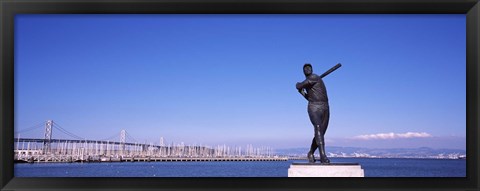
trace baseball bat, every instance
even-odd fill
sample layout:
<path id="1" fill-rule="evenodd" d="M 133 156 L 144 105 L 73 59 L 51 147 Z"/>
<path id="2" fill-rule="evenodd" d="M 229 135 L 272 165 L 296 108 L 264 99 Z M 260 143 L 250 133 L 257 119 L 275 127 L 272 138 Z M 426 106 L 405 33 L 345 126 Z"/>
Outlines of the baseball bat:
<path id="1" fill-rule="evenodd" d="M 320 78 L 322 78 L 328 75 L 334 71 L 342 66 L 341 63 L 339 63 L 337 64 L 325 72 L 321 75 L 320 74 Z"/>

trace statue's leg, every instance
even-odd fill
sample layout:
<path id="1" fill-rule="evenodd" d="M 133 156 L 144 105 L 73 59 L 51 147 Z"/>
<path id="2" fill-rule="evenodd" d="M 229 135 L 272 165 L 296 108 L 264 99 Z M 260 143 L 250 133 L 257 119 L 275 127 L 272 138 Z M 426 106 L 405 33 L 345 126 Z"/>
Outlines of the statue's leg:
<path id="1" fill-rule="evenodd" d="M 326 155 L 325 148 L 324 136 L 321 132 L 321 125 L 317 125 L 315 129 L 316 129 L 315 139 L 318 146 L 320 157 L 321 164 L 322 163 L 329 163 L 329 161 Z"/>
<path id="2" fill-rule="evenodd" d="M 326 110 L 325 108 L 323 115 L 324 113 L 324 118 L 323 118 L 324 120 L 322 122 L 322 127 L 321 132 L 322 130 L 322 135 L 323 137 L 326 133 L 326 131 L 328 127 L 330 114 L 329 110 L 329 106 L 326 106 Z M 325 153 L 324 160 L 327 163 L 331 162 L 330 161 L 327 157 Z M 324 149 L 323 147 L 323 152 L 326 153 L 325 148 L 325 142 L 323 145 Z M 323 139 L 324 141 L 324 138 Z"/>
<path id="3" fill-rule="evenodd" d="M 315 135 L 315 139 L 319 149 L 320 159 L 321 163 L 328 163 L 330 162 L 326 155 L 325 146 L 324 135 L 328 126 L 329 118 L 329 111 L 328 106 L 324 107 L 317 115 L 319 115 L 320 121 L 319 125 L 316 125 L 315 130 L 316 134 Z"/>
<path id="4" fill-rule="evenodd" d="M 315 161 L 315 159 L 314 154 L 316 150 L 318 147 L 315 140 L 315 136 L 312 140 L 312 144 L 311 145 L 310 150 L 307 155 L 308 159 L 310 163 L 314 163 Z"/>
<path id="5" fill-rule="evenodd" d="M 317 123 L 321 120 L 318 117 L 317 113 L 319 108 L 317 107 L 319 106 L 309 104 L 308 107 L 308 114 L 311 122 L 313 126 L 315 127 L 315 124 L 319 124 Z M 314 155 L 314 154 L 318 147 L 316 140 L 316 134 L 315 136 L 316 129 L 314 128 L 314 135 L 311 145 L 310 150 L 307 155 L 308 159 L 310 163 L 314 163 L 316 161 Z"/>

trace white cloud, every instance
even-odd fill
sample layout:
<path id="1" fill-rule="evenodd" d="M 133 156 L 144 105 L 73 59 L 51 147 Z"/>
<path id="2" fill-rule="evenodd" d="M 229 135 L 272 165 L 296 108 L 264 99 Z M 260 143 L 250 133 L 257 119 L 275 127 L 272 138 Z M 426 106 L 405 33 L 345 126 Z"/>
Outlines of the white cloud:
<path id="1" fill-rule="evenodd" d="M 380 133 L 376 134 L 364 135 L 355 136 L 354 139 L 367 140 L 373 140 L 384 139 L 382 140 L 389 139 L 398 139 L 417 138 L 424 138 L 431 137 L 433 136 L 425 132 L 416 132 L 398 133 L 394 133 L 390 132 L 392 133 Z"/>

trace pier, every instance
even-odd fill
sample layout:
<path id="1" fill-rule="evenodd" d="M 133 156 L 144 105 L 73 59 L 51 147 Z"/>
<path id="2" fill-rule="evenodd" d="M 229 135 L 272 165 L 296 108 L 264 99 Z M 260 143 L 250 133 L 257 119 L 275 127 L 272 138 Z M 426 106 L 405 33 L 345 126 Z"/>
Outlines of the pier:
<path id="1" fill-rule="evenodd" d="M 42 153 L 42 150 L 15 150 L 15 155 L 14 161 L 17 163 L 50 163 L 81 162 L 199 162 L 244 161 L 286 161 L 290 159 L 286 157 L 272 156 L 228 156 L 206 157 L 192 157 L 188 156 L 180 157 L 165 156 L 153 155 L 150 156 L 146 155 L 113 155 L 109 156 L 103 155 L 95 155 L 89 154 L 85 155 L 69 154 L 46 154 Z"/>

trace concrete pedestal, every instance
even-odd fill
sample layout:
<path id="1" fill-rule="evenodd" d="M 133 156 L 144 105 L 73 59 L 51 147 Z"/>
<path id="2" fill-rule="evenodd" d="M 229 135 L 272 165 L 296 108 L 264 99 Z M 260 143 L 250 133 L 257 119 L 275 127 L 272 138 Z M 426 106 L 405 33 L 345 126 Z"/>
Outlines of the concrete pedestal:
<path id="1" fill-rule="evenodd" d="M 364 177 L 364 171 L 358 163 L 331 163 L 327 164 L 315 163 L 292 163 L 288 171 L 288 177 Z"/>

